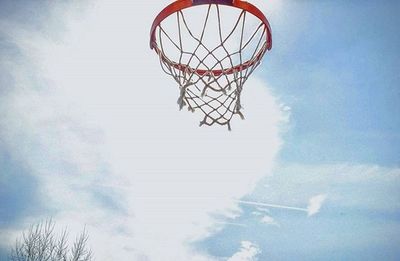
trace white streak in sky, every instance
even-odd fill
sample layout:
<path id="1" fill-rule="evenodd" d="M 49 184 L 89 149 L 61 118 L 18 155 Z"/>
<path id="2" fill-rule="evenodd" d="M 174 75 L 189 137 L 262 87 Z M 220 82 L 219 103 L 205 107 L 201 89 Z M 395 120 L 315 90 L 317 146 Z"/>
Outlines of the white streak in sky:
<path id="1" fill-rule="evenodd" d="M 273 204 L 262 203 L 258 202 L 248 201 L 239 200 L 236 202 L 246 205 L 258 206 L 265 207 L 275 208 L 284 209 L 308 212 L 308 209 L 304 208 L 294 207 L 281 205 Z"/>
<path id="2" fill-rule="evenodd" d="M 236 202 L 246 205 L 256 206 L 261 207 L 265 207 L 283 209 L 298 211 L 307 212 L 308 216 L 310 217 L 318 213 L 321 207 L 327 196 L 328 195 L 322 194 L 310 198 L 307 208 L 302 208 L 275 204 L 261 203 L 262 202 L 247 201 L 239 200 Z"/>

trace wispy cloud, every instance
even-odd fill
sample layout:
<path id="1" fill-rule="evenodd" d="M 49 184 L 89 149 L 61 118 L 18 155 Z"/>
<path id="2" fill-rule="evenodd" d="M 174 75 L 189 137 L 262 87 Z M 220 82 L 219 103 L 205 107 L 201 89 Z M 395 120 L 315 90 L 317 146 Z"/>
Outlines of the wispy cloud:
<path id="1" fill-rule="evenodd" d="M 312 216 L 318 213 L 327 197 L 327 195 L 325 194 L 319 194 L 321 195 L 317 195 L 311 198 L 310 197 L 309 203 L 307 207 L 308 217 Z"/>
<path id="2" fill-rule="evenodd" d="M 242 223 L 228 222 L 218 222 L 218 221 L 214 223 L 218 224 L 232 226 L 243 227 L 247 227 L 247 225 Z"/>
<path id="3" fill-rule="evenodd" d="M 278 222 L 276 222 L 274 218 L 268 215 L 266 215 L 259 221 L 262 223 L 268 225 L 280 226 Z"/>
<path id="4" fill-rule="evenodd" d="M 254 261 L 258 260 L 258 257 L 261 252 L 260 248 L 255 244 L 249 241 L 242 241 L 240 250 L 227 260 L 228 261 Z"/>
<path id="5" fill-rule="evenodd" d="M 270 213 L 270 210 L 267 208 L 261 207 L 257 207 L 256 209 L 261 212 Z"/>

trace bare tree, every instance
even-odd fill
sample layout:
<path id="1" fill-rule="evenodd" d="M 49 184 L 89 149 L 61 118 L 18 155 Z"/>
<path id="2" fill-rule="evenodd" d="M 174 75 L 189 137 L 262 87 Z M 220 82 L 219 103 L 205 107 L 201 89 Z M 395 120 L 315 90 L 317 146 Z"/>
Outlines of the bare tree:
<path id="1" fill-rule="evenodd" d="M 65 229 L 57 238 L 54 231 L 55 223 L 51 220 L 39 223 L 30 227 L 27 233 L 23 233 L 22 238 L 18 239 L 17 240 L 14 247 L 11 252 L 10 259 L 13 261 L 92 261 L 92 251 L 87 247 L 88 235 L 85 229 L 77 238 L 71 248 L 69 248 L 67 240 L 67 232 Z"/>

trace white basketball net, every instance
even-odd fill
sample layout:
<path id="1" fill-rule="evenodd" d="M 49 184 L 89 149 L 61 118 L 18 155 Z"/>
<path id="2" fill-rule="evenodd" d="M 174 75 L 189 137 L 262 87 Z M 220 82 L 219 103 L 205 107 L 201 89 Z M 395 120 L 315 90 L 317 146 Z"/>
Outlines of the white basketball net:
<path id="1" fill-rule="evenodd" d="M 212 125 L 216 123 L 220 125 L 227 125 L 229 130 L 231 129 L 230 122 L 234 115 L 238 115 L 243 119 L 241 100 L 241 94 L 244 83 L 259 65 L 263 56 L 267 50 L 267 28 L 260 20 L 258 26 L 251 25 L 252 33 L 246 35 L 246 18 L 249 14 L 245 11 L 240 12 L 232 29 L 227 32 L 223 32 L 220 6 L 215 4 L 209 4 L 204 21 L 197 21 L 202 24 L 197 36 L 190 27 L 183 11 L 176 12 L 177 34 L 174 40 L 161 23 L 156 30 L 157 42 L 156 51 L 160 58 L 161 67 L 165 73 L 173 77 L 180 87 L 180 94 L 178 101 L 180 109 L 187 106 L 188 110 L 193 112 L 199 110 L 203 111 L 204 117 L 199 125 Z M 211 43 L 205 38 L 210 38 L 205 30 L 211 26 L 216 32 Z M 172 48 L 176 55 L 169 55 Z M 217 21 L 211 22 L 213 16 Z"/>

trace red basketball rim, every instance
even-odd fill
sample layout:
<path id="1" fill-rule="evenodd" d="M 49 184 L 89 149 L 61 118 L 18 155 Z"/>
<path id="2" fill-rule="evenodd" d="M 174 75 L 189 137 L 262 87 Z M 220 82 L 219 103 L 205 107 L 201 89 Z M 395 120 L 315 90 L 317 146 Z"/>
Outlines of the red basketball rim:
<path id="1" fill-rule="evenodd" d="M 248 12 L 252 14 L 262 21 L 266 28 L 266 47 L 269 51 L 272 47 L 272 37 L 271 28 L 269 23 L 265 15 L 255 6 L 250 3 L 239 0 L 177 0 L 169 5 L 160 12 L 155 19 L 152 25 L 150 35 L 150 48 L 155 50 L 158 54 L 159 51 L 156 40 L 156 30 L 163 20 L 175 13 L 184 9 L 199 5 L 214 4 L 225 5 L 241 9 Z M 225 70 L 215 70 L 193 69 L 187 65 L 181 64 L 173 64 L 174 67 L 182 71 L 195 71 L 197 74 L 202 75 L 211 73 L 216 76 L 223 74 L 229 74 L 234 73 L 241 70 L 244 70 L 251 66 L 257 62 L 262 58 L 264 51 L 260 49 L 260 52 L 255 55 L 255 59 L 252 59 L 236 66 Z"/>

